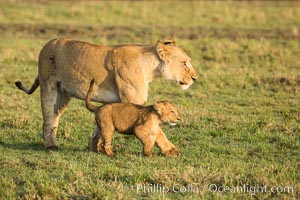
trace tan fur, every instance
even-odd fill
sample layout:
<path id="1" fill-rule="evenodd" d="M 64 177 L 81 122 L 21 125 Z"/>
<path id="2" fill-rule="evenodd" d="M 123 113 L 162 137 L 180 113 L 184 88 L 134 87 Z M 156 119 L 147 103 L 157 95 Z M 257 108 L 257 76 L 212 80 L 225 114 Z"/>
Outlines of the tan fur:
<path id="1" fill-rule="evenodd" d="M 94 82 L 92 80 L 86 99 L 86 107 L 91 111 L 95 113 L 96 124 L 99 131 L 97 136 L 92 138 L 91 144 L 95 143 L 99 149 L 99 151 L 104 151 L 109 156 L 114 156 L 112 148 L 112 141 L 115 129 L 118 133 L 134 134 L 144 145 L 143 151 L 145 156 L 152 156 L 152 149 L 155 143 L 157 144 L 164 156 L 178 156 L 179 152 L 173 144 L 168 141 L 159 125 L 162 123 L 166 123 L 174 126 L 178 121 L 180 119 L 178 111 L 172 103 L 168 101 L 157 101 L 154 105 L 145 107 L 129 103 L 113 103 L 98 107 L 91 104 L 90 98 Z M 93 138 L 97 138 L 99 141 L 93 141 Z"/>
<path id="2" fill-rule="evenodd" d="M 148 86 L 152 79 L 156 77 L 162 76 L 169 80 L 173 80 L 180 84 L 183 89 L 187 89 L 197 77 L 190 58 L 181 50 L 171 38 L 164 41 L 159 41 L 154 45 L 118 45 L 114 46 L 96 45 L 70 39 L 63 38 L 49 41 L 40 52 L 38 64 L 38 75 L 33 85 L 30 90 L 26 89 L 21 82 L 15 82 L 18 88 L 29 94 L 33 93 L 36 88 L 40 85 L 41 89 L 41 100 L 43 119 L 43 134 L 46 148 L 57 149 L 56 142 L 56 135 L 60 117 L 67 107 L 72 97 L 84 100 L 90 81 L 95 79 L 95 91 L 92 96 L 92 100 L 104 103 L 121 102 L 129 102 L 141 105 L 147 103 L 148 91 Z"/>

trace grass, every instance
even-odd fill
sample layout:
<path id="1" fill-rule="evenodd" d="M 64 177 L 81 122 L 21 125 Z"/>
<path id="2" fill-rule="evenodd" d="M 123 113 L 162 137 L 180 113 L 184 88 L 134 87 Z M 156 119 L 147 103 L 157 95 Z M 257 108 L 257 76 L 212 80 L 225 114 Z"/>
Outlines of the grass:
<path id="1" fill-rule="evenodd" d="M 92 1 L 73 3 L 69 1 L 58 2 L 36 1 L 0 1 L 0 110 L 0 196 L 5 199 L 144 199 L 148 198 L 155 199 L 260 199 L 264 198 L 287 199 L 299 199 L 300 100 L 299 17 L 299 2 L 206 2 L 162 2 L 158 1 L 126 2 Z M 183 48 L 192 59 L 199 76 L 197 81 L 188 91 L 180 91 L 178 85 L 162 80 L 155 80 L 150 86 L 148 104 L 158 99 L 170 99 L 177 104 L 182 114 L 182 121 L 176 128 L 163 127 L 168 137 L 183 152 L 179 158 L 163 158 L 155 148 L 155 158 L 145 158 L 141 153 L 141 144 L 133 136 L 115 135 L 114 145 L 117 156 L 113 159 L 87 151 L 87 141 L 94 128 L 93 115 L 86 110 L 83 101 L 74 100 L 63 117 L 59 128 L 58 143 L 61 151 L 53 153 L 45 151 L 43 142 L 40 137 L 42 124 L 39 91 L 29 96 L 17 90 L 13 83 L 18 79 L 28 86 L 32 83 L 37 73 L 37 57 L 42 47 L 50 38 L 68 36 L 91 42 L 111 44 L 126 43 L 153 43 L 164 37 L 174 36 L 179 46 Z M 248 186 L 248 192 L 223 191 L 226 186 L 232 189 L 239 186 Z M 268 192 L 261 192 L 256 188 L 255 195 L 253 186 L 266 186 Z M 169 187 L 170 191 L 165 193 L 155 191 L 155 186 L 160 189 Z M 213 192 L 213 186 L 223 186 L 222 192 Z M 271 192 L 273 185 L 278 191 Z"/>

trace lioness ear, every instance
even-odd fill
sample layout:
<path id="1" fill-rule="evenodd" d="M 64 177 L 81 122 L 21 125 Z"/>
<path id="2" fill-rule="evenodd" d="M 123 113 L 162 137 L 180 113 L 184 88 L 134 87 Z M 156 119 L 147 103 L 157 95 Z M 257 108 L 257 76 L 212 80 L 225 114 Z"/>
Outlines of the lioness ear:
<path id="1" fill-rule="evenodd" d="M 158 55 L 161 60 L 168 63 L 169 61 L 168 62 L 168 57 L 169 51 L 168 53 L 167 45 L 166 45 L 162 42 L 161 41 L 157 41 L 156 46 L 156 51 Z"/>
<path id="2" fill-rule="evenodd" d="M 167 38 L 163 41 L 163 45 L 164 44 L 166 45 L 177 46 L 173 38 Z"/>
<path id="3" fill-rule="evenodd" d="M 161 105 L 162 103 L 160 101 L 156 101 L 153 106 L 154 110 L 160 115 L 162 115 L 163 111 L 163 109 Z"/>

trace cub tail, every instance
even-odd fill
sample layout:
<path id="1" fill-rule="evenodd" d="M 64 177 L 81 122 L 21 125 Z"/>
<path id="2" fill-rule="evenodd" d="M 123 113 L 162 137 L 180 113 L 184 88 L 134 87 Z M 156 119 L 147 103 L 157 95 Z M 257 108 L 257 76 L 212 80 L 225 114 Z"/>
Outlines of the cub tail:
<path id="1" fill-rule="evenodd" d="M 91 97 L 93 90 L 94 83 L 94 79 L 92 79 L 90 83 L 90 85 L 87 93 L 86 100 L 86 107 L 89 111 L 94 112 L 95 112 L 96 108 L 96 106 L 94 106 L 91 102 Z"/>
<path id="2" fill-rule="evenodd" d="M 18 89 L 19 89 L 30 95 L 31 94 L 37 89 L 40 84 L 39 82 L 39 78 L 37 77 L 36 77 L 34 82 L 30 89 L 29 90 L 23 86 L 23 84 L 19 81 L 15 82 L 16 87 L 18 87 Z"/>

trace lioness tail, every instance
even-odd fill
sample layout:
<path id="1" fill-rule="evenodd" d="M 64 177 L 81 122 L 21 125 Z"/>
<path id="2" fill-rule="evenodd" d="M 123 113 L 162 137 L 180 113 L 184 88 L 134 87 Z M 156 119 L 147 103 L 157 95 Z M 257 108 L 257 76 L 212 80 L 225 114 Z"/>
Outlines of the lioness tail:
<path id="1" fill-rule="evenodd" d="M 39 82 L 39 78 L 37 76 L 33 84 L 29 90 L 23 86 L 23 84 L 19 81 L 15 82 L 15 84 L 18 88 L 19 89 L 30 95 L 31 94 L 37 89 L 40 84 Z"/>
<path id="2" fill-rule="evenodd" d="M 86 108 L 92 112 L 95 112 L 96 108 L 96 106 L 94 106 L 91 102 L 91 95 L 93 90 L 94 80 L 93 78 L 90 83 L 89 89 L 87 93 L 86 100 Z"/>

